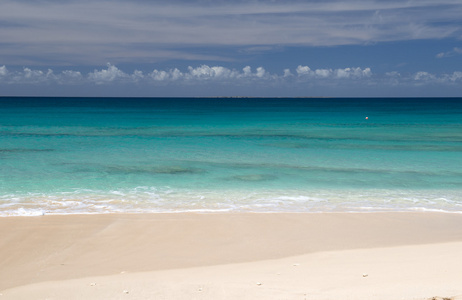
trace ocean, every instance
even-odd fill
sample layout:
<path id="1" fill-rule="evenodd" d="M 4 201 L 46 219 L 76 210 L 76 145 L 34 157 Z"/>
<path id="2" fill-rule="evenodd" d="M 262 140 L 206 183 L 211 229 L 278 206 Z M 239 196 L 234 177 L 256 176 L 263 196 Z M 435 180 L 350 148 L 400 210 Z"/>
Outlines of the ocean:
<path id="1" fill-rule="evenodd" d="M 0 102 L 0 216 L 32 216 L 48 214 L 157 213 L 192 212 L 340 212 L 429 211 L 462 212 L 462 98 L 113 98 L 49 98 L 1 97 Z"/>

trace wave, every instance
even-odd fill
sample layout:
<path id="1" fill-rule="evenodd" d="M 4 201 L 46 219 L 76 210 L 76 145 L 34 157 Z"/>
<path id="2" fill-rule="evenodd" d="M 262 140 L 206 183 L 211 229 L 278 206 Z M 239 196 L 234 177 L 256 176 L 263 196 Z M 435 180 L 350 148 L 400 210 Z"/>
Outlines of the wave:
<path id="1" fill-rule="evenodd" d="M 253 191 L 231 190 L 214 191 L 206 190 L 198 191 L 173 189 L 169 188 L 138 187 L 133 189 L 124 189 L 108 191 L 81 189 L 75 189 L 71 191 L 50 194 L 38 193 L 16 194 L 4 195 L 0 197 L 0 216 L 35 216 L 53 214 L 95 214 L 118 213 L 168 213 L 191 212 L 372 212 L 395 211 L 434 211 L 462 213 L 462 190 L 430 190 L 426 191 L 410 190 L 386 190 L 382 189 L 368 190 L 341 189 L 335 190 L 275 190 Z"/>

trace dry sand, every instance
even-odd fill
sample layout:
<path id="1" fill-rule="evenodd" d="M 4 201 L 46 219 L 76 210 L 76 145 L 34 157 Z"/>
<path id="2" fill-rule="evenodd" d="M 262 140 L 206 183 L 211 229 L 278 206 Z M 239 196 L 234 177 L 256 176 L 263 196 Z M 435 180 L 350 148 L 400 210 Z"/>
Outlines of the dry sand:
<path id="1" fill-rule="evenodd" d="M 437 213 L 378 213 L 356 214 L 351 213 L 293 214 L 230 214 L 208 214 L 82 215 L 0 218 L 0 299 L 251 299 L 433 299 L 462 299 L 462 215 Z"/>

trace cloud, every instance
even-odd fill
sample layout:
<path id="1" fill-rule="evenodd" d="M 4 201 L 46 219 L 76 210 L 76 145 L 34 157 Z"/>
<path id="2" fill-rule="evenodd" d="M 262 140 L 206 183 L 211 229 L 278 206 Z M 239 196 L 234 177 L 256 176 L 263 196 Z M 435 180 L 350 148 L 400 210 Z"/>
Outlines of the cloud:
<path id="1" fill-rule="evenodd" d="M 0 75 L 3 79 L 1 82 L 11 84 L 34 84 L 47 83 L 70 84 L 94 84 L 98 85 L 118 83 L 132 83 L 139 82 L 148 84 L 153 83 L 196 82 L 239 82 L 243 83 L 254 82 L 262 82 L 290 80 L 296 78 L 302 81 L 308 79 L 320 79 L 343 80 L 348 79 L 352 80 L 373 76 L 370 68 L 319 69 L 313 70 L 309 67 L 299 65 L 295 70 L 295 76 L 289 68 L 284 69 L 282 74 L 274 74 L 267 71 L 264 67 L 260 66 L 253 70 L 251 66 L 246 66 L 240 70 L 232 69 L 222 66 L 213 66 L 203 65 L 196 67 L 189 66 L 186 71 L 181 71 L 177 68 L 166 70 L 162 70 L 154 69 L 152 72 L 144 73 L 138 70 L 128 73 L 122 70 L 109 62 L 106 68 L 96 69 L 86 75 L 77 70 L 65 70 L 59 73 L 55 73 L 51 68 L 44 71 L 26 67 L 21 71 L 9 72 L 5 66 L 0 67 Z"/>
<path id="2" fill-rule="evenodd" d="M 72 80 L 77 80 L 77 81 L 82 79 L 82 75 L 81 72 L 78 71 L 66 70 L 62 72 L 62 77 L 71 79 Z"/>
<path id="3" fill-rule="evenodd" d="M 371 69 L 369 68 L 362 69 L 358 67 L 354 68 L 334 69 L 335 70 L 329 69 L 319 69 L 313 70 L 307 66 L 303 66 L 299 65 L 296 69 L 296 71 L 299 77 L 304 77 L 319 78 L 317 79 L 324 78 L 336 78 L 341 79 L 356 78 L 371 77 L 372 75 Z"/>
<path id="4" fill-rule="evenodd" d="M 458 38 L 462 31 L 461 21 L 462 7 L 460 0 L 381 1 L 357 0 L 304 1 L 300 0 L 274 1 L 269 0 L 251 1 L 207 1 L 199 0 L 166 2 L 158 0 L 148 1 L 134 0 L 29 1 L 1 0 L 0 5 L 0 39 L 3 43 L 0 49 L 0 57 L 7 58 L 11 64 L 24 65 L 24 57 L 36 64 L 50 62 L 54 64 L 91 65 L 99 64 L 103 61 L 142 63 L 168 59 L 205 60 L 224 61 L 234 59 L 231 55 L 216 51 L 203 52 L 207 54 L 193 53 L 189 49 L 231 46 L 251 50 L 247 55 L 252 55 L 255 50 L 266 51 L 287 46 L 320 46 L 355 45 L 368 43 L 425 39 Z"/>
<path id="5" fill-rule="evenodd" d="M 293 75 L 290 70 L 291 69 L 286 68 L 288 69 L 284 69 L 283 73 L 284 71 L 284 73 L 283 77 L 285 78 L 292 77 Z"/>
<path id="6" fill-rule="evenodd" d="M 219 65 L 208 65 L 190 66 L 185 68 L 155 69 L 151 71 L 127 70 L 108 63 L 107 66 L 84 72 L 77 69 L 40 69 L 29 67 L 20 68 L 8 66 L 0 66 L 0 89 L 3 95 L 60 96 L 160 96 L 314 96 L 340 96 L 344 97 L 369 96 L 458 96 L 462 85 L 462 70 L 444 73 L 437 73 L 425 71 L 410 73 L 392 71 L 382 74 L 374 72 L 368 67 L 328 68 L 312 68 L 306 65 L 289 68 L 281 68 L 280 72 L 260 66 L 256 67 L 247 66 L 237 69 Z"/>
<path id="7" fill-rule="evenodd" d="M 421 71 L 414 74 L 413 78 L 416 82 L 421 83 L 443 84 L 453 84 L 462 83 L 462 72 L 458 71 L 454 71 L 453 73 L 445 74 L 438 75 L 423 71 Z"/>
<path id="8" fill-rule="evenodd" d="M 155 70 L 147 76 L 150 76 L 153 80 L 158 81 L 175 80 L 178 78 L 182 76 L 182 73 L 177 69 L 173 69 L 175 70 L 166 71 L 160 70 L 162 71 Z"/>
<path id="9" fill-rule="evenodd" d="M 62 84 L 78 84 L 84 83 L 83 76 L 79 71 L 67 70 L 63 71 L 60 73 L 56 74 L 53 70 L 49 69 L 45 71 L 40 70 L 36 70 L 26 67 L 21 71 L 8 71 L 6 67 L 2 66 L 0 69 L 0 84 L 8 84 L 19 85 L 30 84 L 39 85 Z"/>
<path id="10" fill-rule="evenodd" d="M 316 76 L 320 78 L 325 78 L 329 77 L 332 73 L 332 71 L 327 69 L 318 69 L 314 71 Z"/>
<path id="11" fill-rule="evenodd" d="M 370 68 L 365 68 L 364 70 L 360 68 L 347 68 L 343 69 L 338 69 L 334 71 L 334 72 L 338 78 L 354 78 L 369 77 L 373 74 L 372 73 Z"/>
<path id="12" fill-rule="evenodd" d="M 263 78 L 267 76 L 266 70 L 262 67 L 258 67 L 257 69 L 256 76 L 259 78 Z"/>
<path id="13" fill-rule="evenodd" d="M 31 84 L 46 84 L 57 81 L 57 77 L 54 73 L 53 70 L 49 69 L 45 72 L 41 70 L 35 70 L 25 67 L 22 72 L 9 72 L 5 73 L 4 79 L 8 79 L 10 83 L 17 83 L 24 84 L 22 83 Z"/>
<path id="14" fill-rule="evenodd" d="M 437 59 L 438 58 L 452 57 L 453 56 L 462 54 L 462 48 L 460 48 L 454 47 L 453 49 L 447 52 L 443 52 L 436 55 Z"/>
<path id="15" fill-rule="evenodd" d="M 448 76 L 448 80 L 455 82 L 456 81 L 462 81 L 462 72 L 458 71 L 454 71 L 456 72 L 453 72 L 453 74 Z"/>
<path id="16" fill-rule="evenodd" d="M 182 72 L 177 68 L 166 71 L 156 69 L 147 76 L 158 82 L 188 81 L 205 82 L 210 81 L 219 82 L 217 81 L 228 82 L 232 80 L 236 81 L 253 79 L 258 80 L 268 80 L 277 78 L 278 76 L 267 72 L 263 67 L 257 67 L 256 72 L 252 72 L 252 68 L 249 66 L 244 67 L 241 71 L 235 69 L 231 69 L 221 66 L 214 66 L 202 65 L 195 68 L 191 66 L 187 67 L 187 72 Z"/>
<path id="17" fill-rule="evenodd" d="M 224 79 L 235 78 L 239 76 L 239 72 L 220 66 L 216 66 L 210 67 L 206 65 L 203 65 L 197 68 L 189 67 L 188 68 L 189 73 L 187 75 L 188 78 L 203 79 L 207 80 L 208 79 Z"/>
<path id="18" fill-rule="evenodd" d="M 127 74 L 120 70 L 115 66 L 108 63 L 107 65 L 107 69 L 98 70 L 94 70 L 93 72 L 88 74 L 88 78 L 89 80 L 98 84 L 101 84 L 115 81 L 116 80 L 130 78 Z"/>
<path id="19" fill-rule="evenodd" d="M 8 74 L 8 71 L 5 65 L 4 65 L 0 67 L 0 80 Z"/>
<path id="20" fill-rule="evenodd" d="M 311 75 L 313 74 L 311 70 L 308 66 L 303 66 L 299 65 L 296 70 L 297 74 L 300 76 L 307 75 Z"/>
<path id="21" fill-rule="evenodd" d="M 385 76 L 394 78 L 402 76 L 401 75 L 400 73 L 396 71 L 391 71 L 393 72 L 387 72 L 386 71 Z"/>
<path id="22" fill-rule="evenodd" d="M 251 67 L 249 66 L 247 66 L 243 68 L 243 75 L 244 77 L 248 77 L 251 76 Z"/>
<path id="23" fill-rule="evenodd" d="M 5 65 L 4 65 L 0 67 L 0 76 L 5 76 L 8 72 L 8 71 Z"/>
<path id="24" fill-rule="evenodd" d="M 436 76 L 427 72 L 421 71 L 419 72 L 417 72 L 414 76 L 414 80 L 419 81 L 432 81 L 436 79 Z"/>
<path id="25" fill-rule="evenodd" d="M 386 86 L 416 87 L 427 85 L 457 86 L 462 84 L 462 71 L 455 71 L 451 73 L 436 74 L 425 71 L 421 71 L 410 74 L 402 74 L 394 71 L 383 74 L 374 74 L 369 66 L 364 68 L 356 67 L 329 69 L 325 68 L 313 69 L 305 65 L 298 65 L 295 69 L 285 68 L 278 74 L 270 72 L 261 66 L 254 68 L 246 66 L 239 70 L 220 66 L 214 66 L 202 65 L 194 67 L 190 66 L 184 70 L 177 68 L 162 70 L 155 69 L 145 73 L 141 71 L 125 72 L 109 62 L 105 68 L 97 69 L 85 74 L 76 70 L 64 70 L 60 72 L 56 72 L 51 69 L 41 70 L 25 67 L 21 70 L 11 71 L 5 66 L 0 66 L 0 85 L 5 85 L 23 87 L 27 85 L 42 86 L 79 86 L 83 87 L 133 85 L 148 87 L 170 86 L 174 90 L 182 86 L 193 86 L 212 85 L 229 87 L 248 86 L 275 87 L 290 86 L 300 88 L 308 86 L 327 87 L 349 86 L 358 85 L 388 87 Z"/>

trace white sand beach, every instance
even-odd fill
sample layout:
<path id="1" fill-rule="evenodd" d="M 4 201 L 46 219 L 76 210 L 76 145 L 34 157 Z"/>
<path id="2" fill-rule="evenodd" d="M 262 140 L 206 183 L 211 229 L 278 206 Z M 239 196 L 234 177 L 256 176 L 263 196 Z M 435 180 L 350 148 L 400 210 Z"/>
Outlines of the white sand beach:
<path id="1" fill-rule="evenodd" d="M 0 218 L 0 299 L 326 299 L 462 299 L 462 215 L 443 213 L 291 213 L 252 213 L 230 214 L 140 214 L 76 215 Z"/>

